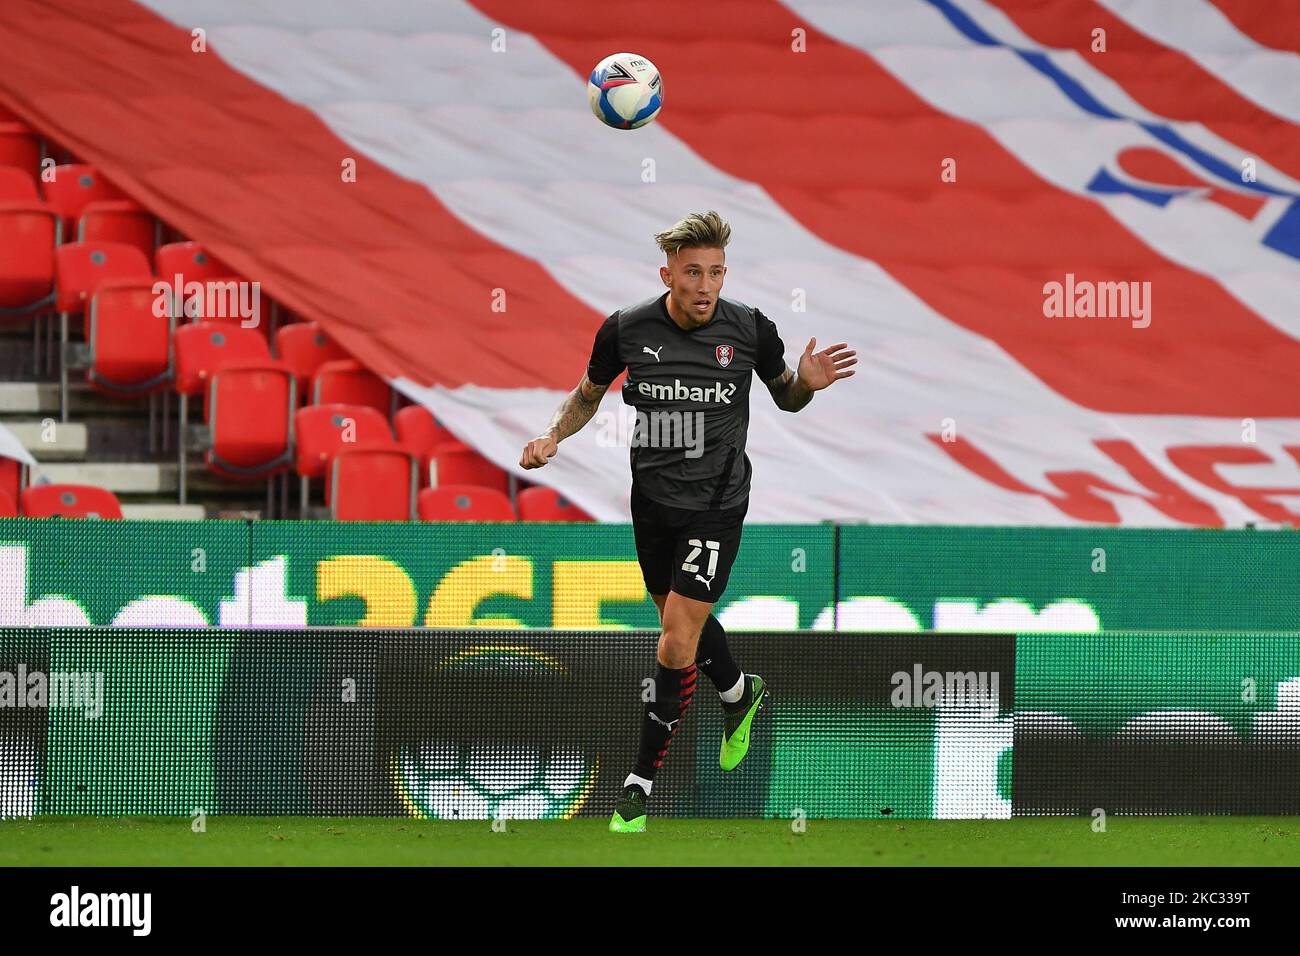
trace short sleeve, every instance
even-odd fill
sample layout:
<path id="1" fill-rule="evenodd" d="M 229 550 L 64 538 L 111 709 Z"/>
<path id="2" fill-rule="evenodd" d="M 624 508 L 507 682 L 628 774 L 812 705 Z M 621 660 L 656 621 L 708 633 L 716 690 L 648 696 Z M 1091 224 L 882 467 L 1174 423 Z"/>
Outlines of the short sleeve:
<path id="1" fill-rule="evenodd" d="M 754 313 L 757 330 L 757 355 L 755 371 L 761 380 L 766 381 L 779 377 L 786 370 L 785 348 L 774 323 L 760 311 L 755 308 Z"/>
<path id="2" fill-rule="evenodd" d="M 594 385 L 608 386 L 625 368 L 625 364 L 620 357 L 619 336 L 619 313 L 615 312 L 606 319 L 596 334 L 586 374 L 588 378 Z"/>

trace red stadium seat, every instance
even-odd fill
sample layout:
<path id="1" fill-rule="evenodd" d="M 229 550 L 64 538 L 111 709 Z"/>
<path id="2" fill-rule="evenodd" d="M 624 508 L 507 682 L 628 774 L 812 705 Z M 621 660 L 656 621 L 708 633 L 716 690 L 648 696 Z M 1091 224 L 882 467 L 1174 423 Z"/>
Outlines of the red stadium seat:
<path id="1" fill-rule="evenodd" d="M 331 402 L 331 404 L 306 406 L 296 412 L 295 425 L 296 446 L 295 469 L 300 478 L 319 478 L 326 475 L 329 460 L 339 449 L 355 445 L 378 446 L 395 446 L 387 420 L 375 408 Z"/>
<path id="2" fill-rule="evenodd" d="M 0 311 L 12 314 L 28 314 L 53 304 L 55 299 L 55 250 L 61 238 L 61 223 L 57 215 L 40 202 L 0 203 Z"/>
<path id="3" fill-rule="evenodd" d="M 10 518 L 18 516 L 17 506 L 13 498 L 5 490 L 0 490 L 0 518 Z"/>
<path id="4" fill-rule="evenodd" d="M 118 499 L 111 491 L 93 486 L 69 484 L 51 484 L 27 487 L 21 494 L 20 507 L 23 515 L 40 518 L 51 517 L 121 519 L 122 513 Z"/>
<path id="5" fill-rule="evenodd" d="M 461 442 L 441 444 L 429 455 L 423 459 L 424 469 L 428 477 L 428 486 L 435 488 L 444 485 L 472 485 L 491 488 L 508 495 L 509 485 L 509 474 Z"/>
<path id="6" fill-rule="evenodd" d="M 313 377 L 321 365 L 327 362 L 348 359 L 347 352 L 329 338 L 316 322 L 304 322 L 282 326 L 277 332 L 275 338 L 275 350 L 277 357 L 291 368 L 302 387 L 304 400 Z"/>
<path id="7" fill-rule="evenodd" d="M 192 281 L 183 288 L 178 302 L 173 291 L 173 309 L 179 320 L 202 321 L 250 329 L 266 338 L 269 325 L 262 313 L 263 307 L 258 290 L 235 275 Z M 248 319 L 244 318 L 245 306 L 248 312 Z"/>
<path id="8" fill-rule="evenodd" d="M 396 446 L 353 445 L 339 449 L 330 461 L 327 495 L 332 517 L 336 520 L 375 521 L 408 521 L 415 517 L 417 486 L 417 459 L 406 449 Z"/>
<path id="9" fill-rule="evenodd" d="M 209 299 L 215 297 L 217 305 L 228 303 L 230 295 L 247 296 L 248 292 L 239 286 L 229 287 L 228 283 L 242 283 L 246 281 L 229 266 L 209 253 L 197 242 L 187 241 L 160 245 L 155 254 L 155 269 L 160 280 L 173 290 L 180 289 L 181 301 L 173 304 L 178 320 L 211 321 L 229 325 L 242 325 L 243 318 L 228 305 L 216 310 L 205 307 Z M 258 302 L 258 324 L 247 327 L 255 329 L 265 336 L 269 324 L 261 314 L 262 306 Z M 196 296 L 193 289 L 186 290 L 191 283 L 202 284 L 201 294 Z M 227 315 L 216 314 L 223 310 Z"/>
<path id="10" fill-rule="evenodd" d="M 112 278 L 149 280 L 151 276 L 147 257 L 135 247 L 116 243 L 79 242 L 60 245 L 55 250 L 55 306 L 59 314 L 61 348 L 69 342 L 68 318 L 70 313 L 82 312 L 84 304 L 100 283 Z M 68 421 L 68 365 L 60 351 L 59 371 L 61 421 Z"/>
<path id="11" fill-rule="evenodd" d="M 41 201 L 34 180 L 30 172 L 16 167 L 0 165 L 0 202 L 11 202 L 34 203 Z"/>
<path id="12" fill-rule="evenodd" d="M 516 497 L 520 519 L 524 521 L 559 522 L 586 522 L 595 521 L 592 517 L 561 495 L 554 489 L 541 486 L 536 486 L 520 491 Z"/>
<path id="13" fill-rule="evenodd" d="M 311 479 L 327 477 L 325 501 L 329 503 L 328 470 L 329 460 L 342 448 L 364 445 L 368 447 L 396 447 L 387 420 L 376 409 L 366 406 L 333 403 L 325 405 L 305 406 L 297 412 L 295 420 L 295 437 L 296 443 L 295 470 L 300 479 L 300 515 L 306 516 Z"/>
<path id="14" fill-rule="evenodd" d="M 96 201 L 124 200 L 129 199 L 93 167 L 85 164 L 71 164 L 53 167 L 53 180 L 42 179 L 41 183 L 46 202 L 59 213 L 64 222 L 65 235 L 72 236 L 76 234 L 77 225 L 86 206 Z"/>
<path id="15" fill-rule="evenodd" d="M 182 286 L 187 282 L 229 277 L 236 274 L 234 270 L 208 252 L 197 242 L 187 241 L 160 245 L 155 252 L 155 272 L 167 285 L 173 285 L 178 275 Z"/>
<path id="16" fill-rule="evenodd" d="M 153 255 L 155 236 L 155 219 L 147 210 L 130 200 L 91 201 L 83 210 L 78 223 L 77 240 L 83 242 L 115 242 L 133 246 L 139 249 L 148 257 Z"/>
<path id="17" fill-rule="evenodd" d="M 226 315 L 216 314 L 201 316 L 198 311 L 184 316 L 193 322 L 202 321 L 224 328 L 241 328 L 258 335 L 267 341 L 267 334 L 268 324 L 259 313 L 255 322 L 251 321 L 247 326 L 243 317 L 239 315 Z M 212 279 L 206 285 L 210 286 L 214 283 Z M 194 305 L 193 299 L 188 305 Z"/>
<path id="18" fill-rule="evenodd" d="M 23 463 L 0 455 L 0 490 L 7 494 L 14 502 L 18 502 L 21 491 L 24 468 Z"/>
<path id="19" fill-rule="evenodd" d="M 171 347 L 172 319 L 170 315 L 157 316 L 152 281 L 115 279 L 101 283 L 93 295 L 86 321 L 86 336 L 90 352 L 90 365 L 86 379 L 96 388 L 112 394 L 142 395 L 166 385 L 171 379 Z"/>
<path id="20" fill-rule="evenodd" d="M 280 363 L 269 362 L 256 365 L 226 365 L 212 374 L 208 385 L 206 416 L 211 438 L 211 447 L 207 455 L 208 468 L 216 473 L 239 480 L 260 479 L 288 471 L 293 461 L 293 424 L 296 407 L 297 388 L 291 372 Z"/>
<path id="21" fill-rule="evenodd" d="M 386 382 L 352 359 L 327 361 L 319 366 L 313 378 L 312 387 L 312 404 L 324 404 L 338 402 L 368 406 L 378 409 L 386 418 L 391 414 L 392 400 L 392 389 Z"/>
<path id="22" fill-rule="evenodd" d="M 150 279 L 152 275 L 147 257 L 138 248 L 120 243 L 87 242 L 62 244 L 55 251 L 56 297 L 56 310 L 62 313 L 80 313 L 86 301 L 99 283 L 111 278 Z"/>
<path id="23" fill-rule="evenodd" d="M 46 132 L 42 137 L 45 143 L 44 160 L 55 159 L 59 165 L 80 165 L 83 161 Z"/>
<path id="24" fill-rule="evenodd" d="M 186 503 L 188 465 L 187 445 L 188 401 L 191 396 L 208 394 L 208 386 L 214 374 L 226 367 L 264 364 L 271 361 L 265 339 L 255 331 L 203 322 L 176 327 L 172 335 L 173 385 L 180 398 L 178 421 L 178 502 Z"/>
<path id="25" fill-rule="evenodd" d="M 421 521 L 481 521 L 508 522 L 517 520 L 509 498 L 503 493 L 490 488 L 468 485 L 446 485 L 438 488 L 427 488 L 420 492 L 418 500 L 418 516 Z"/>
<path id="26" fill-rule="evenodd" d="M 178 393 L 188 396 L 205 394 L 208 381 L 215 372 L 228 365 L 262 364 L 270 361 L 271 357 L 265 339 L 255 330 L 220 324 L 201 322 L 177 327 L 172 335 L 175 360 L 175 388 Z"/>
<path id="27" fill-rule="evenodd" d="M 20 170 L 0 166 L 0 181 L 10 198 L 0 199 L 0 320 L 33 317 L 34 345 L 32 356 L 37 373 L 52 367 L 53 347 L 42 350 L 42 343 L 52 335 L 54 326 L 51 308 L 55 301 L 55 250 L 63 238 L 62 223 L 56 213 L 34 197 L 32 180 Z M 16 194 L 29 196 L 25 200 L 12 199 Z"/>
<path id="28" fill-rule="evenodd" d="M 23 170 L 34 176 L 39 173 L 41 154 L 40 138 L 32 129 L 20 122 L 0 122 L 0 166 L 12 166 Z"/>
<path id="29" fill-rule="evenodd" d="M 398 410 L 394 417 L 394 426 L 399 443 L 413 451 L 423 459 L 435 450 L 441 444 L 457 441 L 455 436 L 441 424 L 427 408 L 417 405 L 411 405 Z"/>

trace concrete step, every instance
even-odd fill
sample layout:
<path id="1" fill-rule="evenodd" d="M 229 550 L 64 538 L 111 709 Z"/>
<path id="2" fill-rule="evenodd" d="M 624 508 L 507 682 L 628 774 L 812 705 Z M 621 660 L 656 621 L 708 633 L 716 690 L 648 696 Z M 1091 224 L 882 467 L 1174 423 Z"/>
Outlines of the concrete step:
<path id="1" fill-rule="evenodd" d="M 166 474 L 166 466 L 155 463 L 107 463 L 103 462 L 47 463 L 41 462 L 32 471 L 31 483 L 45 481 L 58 484 L 88 484 L 104 488 L 120 495 L 155 495 L 175 490 L 175 464 L 170 466 L 170 473 Z"/>
<path id="2" fill-rule="evenodd" d="M 189 504 L 185 505 L 158 503 L 123 503 L 122 508 L 124 518 L 136 520 L 203 520 L 206 516 L 206 510 L 202 504 Z"/>
<path id="3" fill-rule="evenodd" d="M 47 415 L 57 416 L 59 412 L 59 388 L 57 382 L 20 381 L 16 382 L 0 382 L 0 416 Z M 82 418 L 109 414 L 135 416 L 146 419 L 148 414 L 148 398 L 120 399 L 107 396 L 93 390 L 83 382 L 70 383 L 69 402 L 71 417 Z"/>
<path id="4" fill-rule="evenodd" d="M 173 462 L 86 462 L 48 463 L 40 462 L 32 472 L 32 484 L 44 480 L 53 483 L 91 484 L 112 491 L 120 496 L 174 496 L 177 489 L 177 464 Z M 225 480 L 209 473 L 197 459 L 189 468 L 189 492 L 193 499 L 207 502 L 215 498 L 223 505 L 233 500 L 257 503 L 264 501 L 265 491 L 264 482 L 237 483 Z M 296 502 L 296 488 L 291 488 L 291 498 Z"/>
<path id="5" fill-rule="evenodd" d="M 137 408 L 120 408 L 115 404 L 97 407 L 92 414 L 81 414 L 74 401 L 72 423 L 59 423 L 57 408 L 48 409 L 46 414 L 38 420 L 39 411 L 13 412 L 13 406 L 30 409 L 43 403 L 45 386 L 28 384 L 20 388 L 6 388 L 0 383 L 0 402 L 7 395 L 12 410 L 0 410 L 0 421 L 14 429 L 36 458 L 46 460 L 96 460 L 148 462 L 168 458 L 176 439 L 176 420 L 168 420 L 165 436 L 169 443 L 169 450 L 160 447 L 164 433 L 160 426 L 155 432 L 156 445 L 150 448 L 147 404 Z M 57 440 L 46 443 L 45 438 L 51 436 Z"/>
<path id="6" fill-rule="evenodd" d="M 39 460 L 63 461 L 72 460 L 96 460 L 150 462 L 169 459 L 172 451 L 162 449 L 160 444 L 150 449 L 148 423 L 129 419 L 103 418 L 65 423 L 58 423 L 53 416 L 38 421 L 26 420 L 13 421 L 0 416 L 0 422 L 14 431 L 27 449 Z M 174 446 L 176 433 L 169 428 L 166 437 Z"/>
<path id="7" fill-rule="evenodd" d="M 86 458 L 88 438 L 86 425 L 81 423 L 56 423 L 52 418 L 39 421 L 4 421 L 5 426 L 17 437 L 24 447 L 39 461 L 80 461 Z"/>
<path id="8" fill-rule="evenodd" d="M 39 414 L 45 412 L 58 413 L 58 386 L 54 383 L 26 382 L 0 382 L 0 415 L 16 415 Z"/>

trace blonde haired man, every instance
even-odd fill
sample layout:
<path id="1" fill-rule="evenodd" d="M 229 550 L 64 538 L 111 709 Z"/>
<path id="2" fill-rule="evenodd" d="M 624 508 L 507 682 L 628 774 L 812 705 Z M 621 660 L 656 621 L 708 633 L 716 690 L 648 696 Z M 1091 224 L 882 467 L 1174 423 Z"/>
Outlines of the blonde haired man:
<path id="1" fill-rule="evenodd" d="M 609 315 L 597 332 L 586 374 L 557 410 L 543 434 L 526 445 L 520 463 L 523 468 L 539 468 L 557 453 L 558 442 L 580 430 L 593 416 L 610 383 L 626 368 L 623 397 L 638 413 L 631 443 L 631 510 L 639 564 L 662 623 L 654 699 L 644 706 L 637 760 L 616 803 L 609 829 L 619 833 L 645 830 L 647 799 L 673 736 L 694 693 L 698 668 L 715 684 L 725 713 L 720 759 L 722 770 L 734 770 L 748 752 L 752 723 L 769 691 L 761 677 L 742 672 L 731 656 L 722 627 L 711 611 L 724 591 L 740 542 L 750 487 L 751 465 L 745 451 L 750 380 L 756 372 L 780 408 L 795 413 L 807 405 L 815 392 L 852 375 L 857 354 L 842 343 L 816 353 L 816 338 L 809 341 L 794 372 L 785 364 L 784 347 L 773 322 L 756 309 L 721 296 L 731 227 L 717 212 L 693 213 L 654 237 L 667 260 L 658 272 L 667 292 Z"/>

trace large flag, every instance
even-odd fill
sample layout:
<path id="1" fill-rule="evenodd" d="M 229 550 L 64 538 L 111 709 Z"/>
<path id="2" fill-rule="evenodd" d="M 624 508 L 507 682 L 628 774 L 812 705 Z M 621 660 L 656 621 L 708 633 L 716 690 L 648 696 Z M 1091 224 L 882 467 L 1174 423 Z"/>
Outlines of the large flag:
<path id="1" fill-rule="evenodd" d="M 33 466 L 36 462 L 17 436 L 1 422 L 0 424 L 0 458 L 9 458 Z"/>
<path id="2" fill-rule="evenodd" d="M 1300 520 L 1300 11 L 1293 3 L 1131 0 L 761 0 L 610 5 L 591 1 L 405 0 L 10 0 L 0 32 L 0 98 L 295 310 L 318 320 L 346 347 L 498 464 L 510 468 L 581 374 L 602 317 L 661 289 L 653 234 L 690 211 L 717 208 L 734 226 L 724 294 L 760 308 L 778 324 L 792 366 L 810 338 L 859 348 L 860 370 L 793 417 L 778 411 L 760 386 L 752 397 L 753 520 L 1043 524 L 1221 525 Z M 596 424 L 563 444 L 549 467 L 519 475 L 552 484 L 602 520 L 627 520 L 626 410 L 612 387 Z M 632 133 L 606 129 L 587 112 L 584 85 L 594 63 L 622 49 L 647 55 L 662 70 L 665 106 L 657 123 Z"/>

